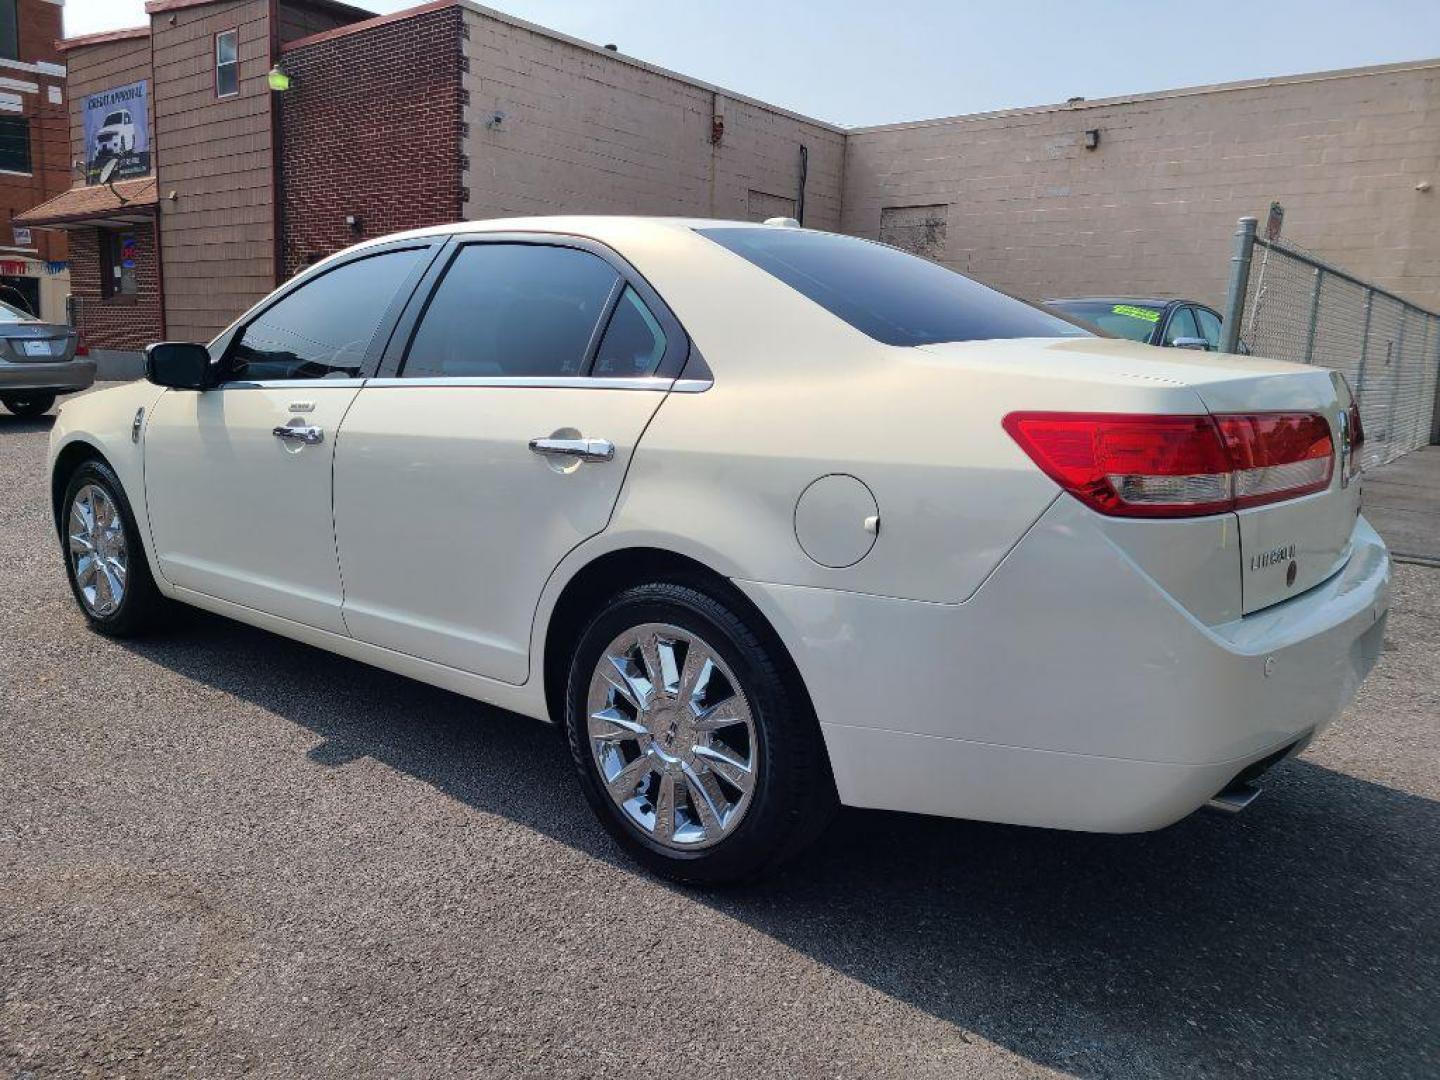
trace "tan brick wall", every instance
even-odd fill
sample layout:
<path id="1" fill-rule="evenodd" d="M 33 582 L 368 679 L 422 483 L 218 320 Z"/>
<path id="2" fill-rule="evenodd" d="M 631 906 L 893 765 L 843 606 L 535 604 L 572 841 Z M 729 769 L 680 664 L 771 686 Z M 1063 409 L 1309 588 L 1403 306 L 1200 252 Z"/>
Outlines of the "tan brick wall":
<path id="1" fill-rule="evenodd" d="M 949 204 L 942 262 L 997 286 L 1030 297 L 1092 293 L 1154 293 L 1191 297 L 1219 306 L 1223 299 L 1231 233 L 1243 213 L 1263 218 L 1272 199 L 1285 206 L 1284 235 L 1363 278 L 1372 279 L 1432 308 L 1440 306 L 1440 61 L 1404 65 L 860 130 L 850 133 L 842 230 L 876 238 L 885 208 Z M 1098 149 L 1084 149 L 1085 130 L 1101 131 Z M 1426 179 L 1434 186 L 1427 193 L 1415 190 Z"/>
<path id="2" fill-rule="evenodd" d="M 465 154 L 468 158 L 466 219 L 553 213 L 664 214 L 748 218 L 752 191 L 792 200 L 798 189 L 800 145 L 809 146 L 806 225 L 838 228 L 845 138 L 839 130 L 732 96 L 675 75 L 467 8 L 465 52 L 468 64 Z M 723 116 L 723 135 L 712 145 L 712 116 Z M 499 126 L 487 126 L 496 111 L 506 114 Z"/>
<path id="3" fill-rule="evenodd" d="M 167 331 L 175 339 L 205 341 L 275 286 L 275 217 L 272 158 L 271 101 L 266 76 L 271 64 L 267 0 L 226 0 L 152 14 L 155 125 Z M 220 99 L 215 91 L 214 37 L 218 32 L 238 28 L 240 92 Z"/>

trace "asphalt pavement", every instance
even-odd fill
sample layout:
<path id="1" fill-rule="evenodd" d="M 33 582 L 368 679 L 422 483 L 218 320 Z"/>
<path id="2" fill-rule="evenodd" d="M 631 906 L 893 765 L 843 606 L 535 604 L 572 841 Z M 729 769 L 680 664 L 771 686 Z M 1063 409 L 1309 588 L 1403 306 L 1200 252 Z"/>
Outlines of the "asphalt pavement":
<path id="1" fill-rule="evenodd" d="M 1158 834 L 1094 836 L 846 811 L 814 851 L 776 880 L 708 895 L 654 881 L 621 859 L 588 813 L 553 729 L 217 617 L 180 611 L 168 633 L 127 644 L 89 634 L 65 586 L 42 474 L 48 423 L 0 417 L 0 1077 L 964 1077 L 1440 1077 L 1440 568 L 1400 564 L 1383 658 L 1352 709 L 1302 757 L 1273 772 L 1262 798 L 1236 819 L 1200 814 Z"/>

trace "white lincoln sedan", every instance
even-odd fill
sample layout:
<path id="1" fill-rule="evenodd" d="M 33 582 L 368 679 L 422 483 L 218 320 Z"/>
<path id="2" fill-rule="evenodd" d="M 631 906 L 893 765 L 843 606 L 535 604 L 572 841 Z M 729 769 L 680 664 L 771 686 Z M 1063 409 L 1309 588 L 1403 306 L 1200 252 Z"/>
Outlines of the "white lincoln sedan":
<path id="1" fill-rule="evenodd" d="M 1347 703 L 1379 654 L 1390 592 L 1388 552 L 1359 511 L 1359 413 L 1344 379 L 1324 369 L 1109 340 L 922 259 L 871 242 L 779 224 L 576 217 L 455 224 L 364 243 L 305 270 L 209 343 L 151 346 L 148 379 L 66 403 L 49 448 L 55 518 L 75 598 L 97 632 L 129 636 L 162 622 L 168 601 L 183 602 L 564 727 L 584 793 L 609 832 L 646 867 L 680 879 L 713 883 L 768 871 L 816 836 L 838 804 L 1079 830 L 1122 832 L 1162 828 L 1206 804 L 1242 808 L 1264 769 L 1301 750 Z"/>

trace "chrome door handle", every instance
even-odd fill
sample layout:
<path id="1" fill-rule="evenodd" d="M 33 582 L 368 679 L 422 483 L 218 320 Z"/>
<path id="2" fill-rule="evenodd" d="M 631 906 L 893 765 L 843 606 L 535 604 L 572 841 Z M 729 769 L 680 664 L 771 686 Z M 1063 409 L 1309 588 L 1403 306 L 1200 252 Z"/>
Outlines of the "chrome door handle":
<path id="1" fill-rule="evenodd" d="M 604 439 L 565 439 L 564 438 L 534 438 L 529 441 L 530 450 L 540 455 L 571 457 L 586 462 L 601 462 L 613 460 L 615 450 L 613 443 Z"/>
<path id="2" fill-rule="evenodd" d="M 321 443 L 323 439 L 323 429 L 317 426 L 295 426 L 283 425 L 274 427 L 272 433 L 275 437 L 285 440 L 295 441 L 311 445 Z"/>

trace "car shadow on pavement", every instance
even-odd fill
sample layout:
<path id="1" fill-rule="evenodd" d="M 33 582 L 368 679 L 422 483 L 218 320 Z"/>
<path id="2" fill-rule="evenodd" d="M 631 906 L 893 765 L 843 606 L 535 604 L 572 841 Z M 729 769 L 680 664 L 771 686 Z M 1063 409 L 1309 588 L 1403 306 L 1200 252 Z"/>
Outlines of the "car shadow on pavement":
<path id="1" fill-rule="evenodd" d="M 1075 1075 L 1436 1075 L 1440 1008 L 1440 804 L 1300 760 L 1278 768 L 1257 805 L 1236 819 L 1199 814 L 1163 832 L 1134 836 L 1096 836 L 847 810 L 812 851 L 774 880 L 718 892 L 677 891 L 859 982 L 954 1025 L 961 1038 L 982 1037 L 1039 1064 Z M 178 634 L 130 643 L 132 650 L 189 678 L 251 701 L 322 738 L 309 756 L 327 767 L 371 757 L 483 812 L 498 814 L 635 874 L 591 817 L 570 773 L 568 751 L 552 728 L 209 615 L 185 611 Z"/>
<path id="2" fill-rule="evenodd" d="M 19 417 L 12 415 L 0 408 L 0 435 L 44 432 L 48 432 L 53 426 L 57 418 L 54 414 L 46 414 L 38 417 L 28 418 Z"/>

